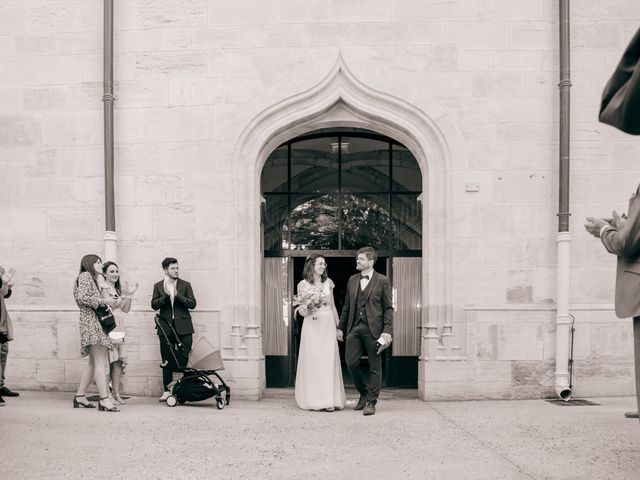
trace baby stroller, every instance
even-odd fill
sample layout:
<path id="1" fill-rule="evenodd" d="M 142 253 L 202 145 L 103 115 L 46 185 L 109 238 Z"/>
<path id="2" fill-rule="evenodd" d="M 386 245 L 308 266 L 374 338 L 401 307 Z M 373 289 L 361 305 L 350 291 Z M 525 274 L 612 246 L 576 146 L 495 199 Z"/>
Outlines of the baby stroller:
<path id="1" fill-rule="evenodd" d="M 165 366 L 183 374 L 171 387 L 171 395 L 167 398 L 166 403 L 169 407 L 174 407 L 179 403 L 203 401 L 215 396 L 216 406 L 220 411 L 230 403 L 231 389 L 218 374 L 217 370 L 223 370 L 224 366 L 219 351 L 213 351 L 203 357 L 191 366 L 187 366 L 188 352 L 186 353 L 173 326 L 165 322 L 161 322 L 157 314 L 154 319 L 157 327 L 170 347 L 171 354 L 175 363 Z M 218 384 L 212 380 L 212 376 L 216 377 L 220 384 Z M 168 325 L 171 332 L 165 331 Z"/>

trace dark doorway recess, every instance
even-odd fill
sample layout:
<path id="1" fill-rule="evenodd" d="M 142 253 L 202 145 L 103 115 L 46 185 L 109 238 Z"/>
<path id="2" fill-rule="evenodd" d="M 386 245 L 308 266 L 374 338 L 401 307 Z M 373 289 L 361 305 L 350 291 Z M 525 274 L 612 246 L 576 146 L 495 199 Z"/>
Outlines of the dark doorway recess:
<path id="1" fill-rule="evenodd" d="M 295 375 L 300 343 L 300 336 L 304 319 L 298 316 L 292 320 L 290 335 L 290 354 L 286 356 L 266 356 L 267 382 L 267 387 L 287 387 L 295 385 Z M 392 356 L 392 349 L 388 349 L 383 354 L 382 362 L 383 366 L 383 387 L 392 388 L 417 388 L 418 370 L 418 356 Z M 348 280 L 350 276 L 358 272 L 355 268 L 355 251 L 352 256 L 326 257 L 330 277 L 335 284 L 334 299 L 339 315 L 342 310 Z M 302 278 L 302 273 L 305 257 L 293 257 L 293 285 L 295 294 L 295 287 Z M 344 342 L 339 342 L 339 347 L 343 378 L 346 387 L 354 386 L 345 362 Z M 376 271 L 384 275 L 388 274 L 389 258 L 383 257 L 376 262 Z M 365 367 L 368 361 L 366 357 L 361 361 Z"/>
<path id="2" fill-rule="evenodd" d="M 343 128 L 334 128 L 316 131 L 286 142 L 274 150 L 267 159 L 262 171 L 261 190 L 263 201 L 261 220 L 265 268 L 264 291 L 263 346 L 265 350 L 266 379 L 268 387 L 287 387 L 295 385 L 295 374 L 303 318 L 294 318 L 290 302 L 300 280 L 305 258 L 312 253 L 319 253 L 326 257 L 330 278 L 335 282 L 334 298 L 339 314 L 343 304 L 347 281 L 355 271 L 355 256 L 358 248 L 369 244 L 376 248 L 379 256 L 375 270 L 391 278 L 395 293 L 404 305 L 394 320 L 394 343 L 383 355 L 383 387 L 417 388 L 420 321 L 423 306 L 420 294 L 422 243 L 422 173 L 413 154 L 396 140 L 367 130 Z M 345 386 L 353 385 L 344 362 L 344 343 L 339 343 Z"/>

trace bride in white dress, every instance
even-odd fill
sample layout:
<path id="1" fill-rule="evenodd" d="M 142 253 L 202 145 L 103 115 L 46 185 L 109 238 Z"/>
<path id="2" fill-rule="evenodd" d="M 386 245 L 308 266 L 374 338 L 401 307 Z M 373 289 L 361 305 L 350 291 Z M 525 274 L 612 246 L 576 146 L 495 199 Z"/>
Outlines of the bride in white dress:
<path id="1" fill-rule="evenodd" d="M 302 328 L 295 386 L 295 397 L 298 407 L 307 410 L 322 410 L 331 411 L 344 408 L 346 400 L 337 341 L 337 327 L 339 320 L 333 297 L 334 284 L 327 276 L 326 262 L 323 256 L 313 255 L 306 259 L 303 274 L 304 279 L 298 284 L 298 295 L 303 294 L 311 289 L 317 289 L 327 304 L 310 313 L 305 306 L 298 307 L 296 311 L 305 317 Z"/>

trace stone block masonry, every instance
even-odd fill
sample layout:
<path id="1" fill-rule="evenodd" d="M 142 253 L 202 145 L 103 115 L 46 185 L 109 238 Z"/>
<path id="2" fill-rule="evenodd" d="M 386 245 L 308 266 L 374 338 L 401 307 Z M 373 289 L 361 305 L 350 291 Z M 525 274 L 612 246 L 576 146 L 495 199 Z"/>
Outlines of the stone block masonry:
<path id="1" fill-rule="evenodd" d="M 434 2 L 415 0 L 336 1 L 252 0 L 115 0 L 115 172 L 118 260 L 124 280 L 141 283 L 129 320 L 132 358 L 125 384 L 131 393 L 156 394 L 160 386 L 155 333 L 149 326 L 148 304 L 153 283 L 162 277 L 160 262 L 165 255 L 179 258 L 184 278 L 192 280 L 199 304 L 195 314 L 204 334 L 225 352 L 230 381 L 243 396 L 261 398 L 265 364 L 260 352 L 261 293 L 260 162 L 283 141 L 318 128 L 365 128 L 394 136 L 419 156 L 419 144 L 433 146 L 423 158 L 423 325 L 432 312 L 456 311 L 454 338 L 462 350 L 456 361 L 422 362 L 420 383 L 422 398 L 512 398 L 546 396 L 553 366 L 557 212 L 558 102 L 558 44 L 557 3 L 546 0 L 481 0 Z M 81 256 L 104 249 L 101 3 L 83 0 L 25 2 L 8 0 L 0 8 L 0 264 L 18 269 L 16 290 L 7 305 L 17 323 L 7 379 L 20 388 L 73 389 L 81 367 L 72 290 Z M 600 91 L 640 21 L 640 8 L 635 0 L 587 0 L 575 3 L 572 13 L 572 169 L 571 174 L 572 306 L 577 312 L 576 393 L 631 392 L 630 322 L 615 320 L 612 309 L 615 260 L 581 227 L 585 215 L 608 216 L 613 209 L 623 212 L 640 179 L 640 166 L 634 155 L 638 142 L 597 121 Z M 278 126 L 267 139 L 260 136 L 270 128 L 259 120 L 268 115 Z M 425 359 L 432 339 L 422 339 Z M 246 146 L 258 138 L 264 142 L 252 150 Z M 344 71 L 331 72 L 339 60 Z"/>

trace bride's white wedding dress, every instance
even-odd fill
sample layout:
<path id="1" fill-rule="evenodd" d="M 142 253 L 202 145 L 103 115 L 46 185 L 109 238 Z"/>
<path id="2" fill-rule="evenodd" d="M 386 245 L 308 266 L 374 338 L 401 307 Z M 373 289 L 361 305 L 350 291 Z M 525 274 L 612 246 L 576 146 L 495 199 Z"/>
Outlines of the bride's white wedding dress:
<path id="1" fill-rule="evenodd" d="M 336 325 L 331 308 L 327 305 L 322 307 L 316 312 L 315 319 L 310 316 L 305 317 L 302 329 L 295 386 L 295 397 L 297 405 L 304 410 L 339 409 L 344 408 L 346 401 L 336 334 Z M 329 278 L 319 286 L 315 286 L 304 280 L 299 285 L 298 290 L 310 288 L 321 288 L 328 299 L 334 284 Z"/>

